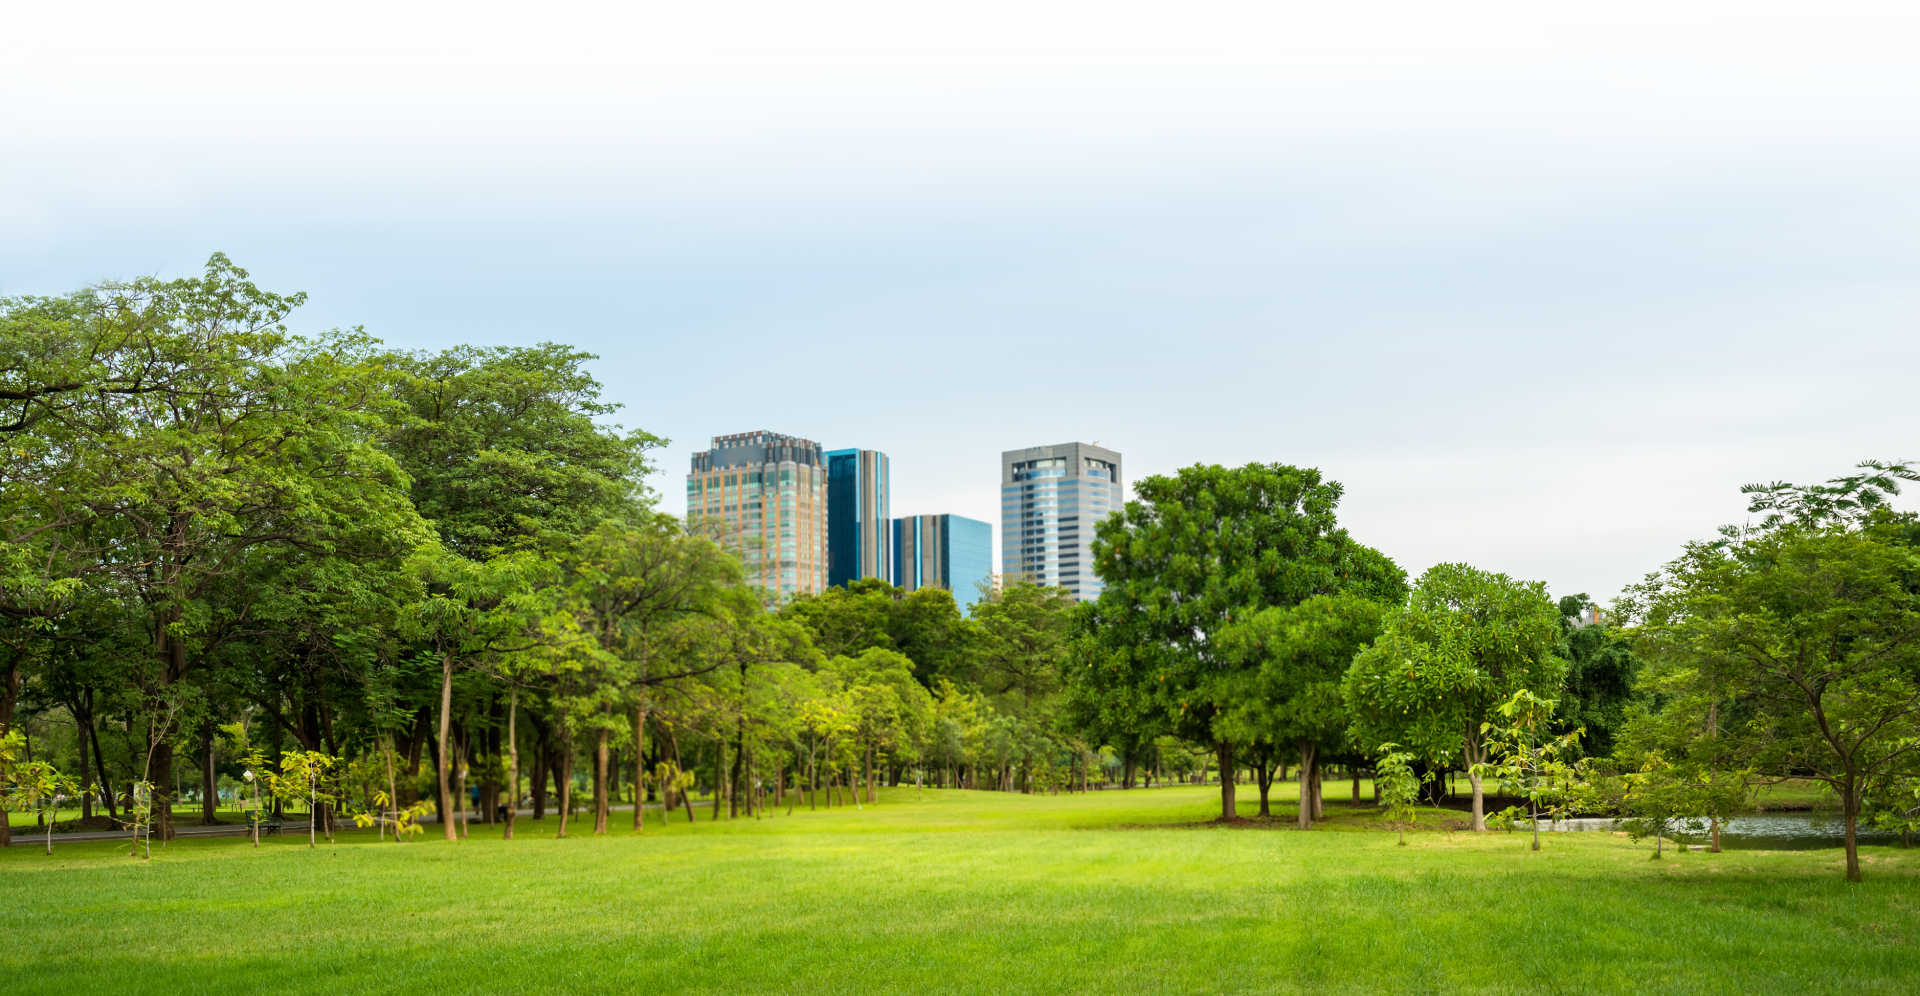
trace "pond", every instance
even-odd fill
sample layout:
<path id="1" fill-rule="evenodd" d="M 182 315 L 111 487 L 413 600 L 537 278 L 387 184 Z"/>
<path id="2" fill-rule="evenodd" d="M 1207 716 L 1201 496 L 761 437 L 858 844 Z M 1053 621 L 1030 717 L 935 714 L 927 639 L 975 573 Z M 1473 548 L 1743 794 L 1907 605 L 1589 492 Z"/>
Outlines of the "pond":
<path id="1" fill-rule="evenodd" d="M 1842 847 L 1844 842 L 1844 826 L 1838 817 L 1824 814 L 1774 814 L 1739 815 L 1721 829 L 1722 849 L 1800 850 Z M 1617 829 L 1614 818 L 1575 818 L 1561 821 L 1551 826 L 1542 821 L 1540 830 L 1559 832 L 1610 831 Z M 1863 826 L 1856 836 L 1861 845 L 1899 845 L 1899 834 L 1871 830 Z M 1700 832 L 1669 833 L 1669 840 L 1690 844 L 1707 844 L 1711 841 L 1702 824 Z"/>

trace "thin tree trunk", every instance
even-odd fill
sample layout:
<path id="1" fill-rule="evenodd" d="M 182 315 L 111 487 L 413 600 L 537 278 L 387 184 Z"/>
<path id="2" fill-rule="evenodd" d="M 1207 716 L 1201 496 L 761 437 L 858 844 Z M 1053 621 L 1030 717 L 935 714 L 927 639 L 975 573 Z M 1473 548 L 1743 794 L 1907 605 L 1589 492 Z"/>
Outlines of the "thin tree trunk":
<path id="1" fill-rule="evenodd" d="M 217 825 L 218 798 L 214 756 L 214 724 L 210 717 L 203 725 L 202 747 L 203 753 L 202 803 L 203 815 L 202 825 Z M 81 762 L 84 769 L 84 755 Z"/>
<path id="2" fill-rule="evenodd" d="M 1301 761 L 1298 777 L 1298 798 L 1299 802 L 1296 824 L 1299 830 L 1312 830 L 1314 818 L 1312 792 L 1312 773 L 1316 762 L 1317 744 L 1302 737 L 1298 742 Z"/>
<path id="3" fill-rule="evenodd" d="M 1312 798 L 1313 816 L 1316 821 L 1324 819 L 1323 789 L 1322 766 L 1318 757 L 1316 747 L 1312 778 Z"/>
<path id="4" fill-rule="evenodd" d="M 517 814 L 520 772 L 517 745 L 517 687 L 510 692 L 507 721 L 507 750 L 509 765 L 507 784 L 507 799 L 502 840 L 513 840 L 515 820 Z"/>
<path id="5" fill-rule="evenodd" d="M 603 727 L 596 731 L 594 802 L 595 806 L 594 835 L 605 835 L 608 831 L 608 818 L 610 810 L 609 785 L 610 766 L 609 745 L 610 731 Z"/>
<path id="6" fill-rule="evenodd" d="M 1267 818 L 1271 816 L 1269 797 L 1272 780 L 1272 770 L 1268 765 L 1266 759 L 1263 757 L 1258 760 L 1257 766 L 1259 795 L 1259 804 L 1258 817 Z"/>
<path id="7" fill-rule="evenodd" d="M 643 707 L 638 707 L 634 713 L 634 769 L 635 801 L 633 827 L 636 831 L 644 828 L 645 778 L 646 759 L 643 744 L 643 736 L 647 710 Z"/>
<path id="8" fill-rule="evenodd" d="M 563 722 L 560 739 L 561 743 L 552 765 L 554 773 L 558 800 L 559 822 L 557 837 L 564 839 L 571 812 L 573 746 L 569 729 L 565 727 Z"/>
<path id="9" fill-rule="evenodd" d="M 530 782 L 530 793 L 532 797 L 532 819 L 537 820 L 545 820 L 548 776 L 547 771 L 549 752 L 536 743 L 536 752 Z"/>
<path id="10" fill-rule="evenodd" d="M 1234 754 L 1233 745 L 1229 742 L 1223 741 L 1216 744 L 1216 748 L 1221 772 L 1221 797 L 1222 819 L 1237 819 L 1235 785 L 1231 773 L 1234 769 Z"/>
<path id="11" fill-rule="evenodd" d="M 1850 771 L 1845 780 L 1843 795 L 1844 840 L 1846 860 L 1846 877 L 1849 882 L 1858 883 L 1862 881 L 1858 850 L 1857 827 L 1860 805 L 1859 782 Z"/>
<path id="12" fill-rule="evenodd" d="M 76 721 L 76 744 L 78 749 L 79 771 L 82 787 L 80 795 L 82 821 L 92 817 L 93 793 L 85 788 L 85 783 L 89 776 L 90 767 L 89 754 L 89 736 L 92 725 L 90 711 L 83 706 L 74 710 L 74 717 Z M 76 693 L 76 703 L 81 696 Z"/>
<path id="13" fill-rule="evenodd" d="M 1475 766 L 1484 759 L 1484 752 L 1476 736 L 1470 731 L 1463 744 L 1463 756 L 1472 792 L 1472 829 L 1477 832 L 1486 831 L 1484 792 L 1482 777 Z"/>
<path id="14" fill-rule="evenodd" d="M 102 801 L 106 808 L 109 818 L 118 821 L 113 783 L 106 766 L 104 757 L 100 749 L 97 728 L 92 712 L 92 692 L 89 688 L 88 693 L 88 727 L 86 733 L 91 743 L 94 763 L 99 775 L 99 784 Z"/>
<path id="15" fill-rule="evenodd" d="M 442 684 L 440 700 L 440 711 L 436 741 L 437 747 L 436 763 L 440 813 L 444 836 L 447 841 L 457 841 L 457 830 L 453 823 L 454 815 L 449 766 L 451 760 L 449 750 L 450 714 L 453 667 L 454 658 L 452 652 L 445 652 L 442 661 Z"/>
<path id="16" fill-rule="evenodd" d="M 21 681 L 21 673 L 18 666 L 19 651 L 14 651 L 9 660 L 3 683 L 0 683 L 0 737 L 6 736 L 12 729 Z M 0 847 L 11 846 L 10 819 L 0 812 Z"/>

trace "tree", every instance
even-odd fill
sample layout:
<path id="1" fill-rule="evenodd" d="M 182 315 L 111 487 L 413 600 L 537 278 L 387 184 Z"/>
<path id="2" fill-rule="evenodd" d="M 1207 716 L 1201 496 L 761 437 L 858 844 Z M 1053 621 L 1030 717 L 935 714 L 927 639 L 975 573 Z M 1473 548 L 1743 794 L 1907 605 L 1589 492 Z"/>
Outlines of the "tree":
<path id="1" fill-rule="evenodd" d="M 1099 598 L 1078 608 L 1078 633 L 1087 644 L 1070 675 L 1084 698 L 1117 701 L 1114 709 L 1146 716 L 1154 728 L 1215 750 L 1222 773 L 1222 817 L 1234 818 L 1235 741 L 1220 721 L 1232 708 L 1247 667 L 1226 654 L 1218 637 L 1228 625 L 1270 607 L 1295 605 L 1316 595 L 1346 592 L 1398 602 L 1404 590 L 1405 574 L 1383 555 L 1352 540 L 1334 517 L 1344 488 L 1312 469 L 1255 463 L 1236 469 L 1197 464 L 1170 477 L 1150 476 L 1135 484 L 1137 498 L 1099 524 L 1092 554 L 1105 587 Z"/>
<path id="2" fill-rule="evenodd" d="M 653 503 L 645 484 L 648 452 L 667 442 L 639 429 L 625 434 L 596 422 L 619 408 L 600 400 L 601 385 L 583 368 L 594 356 L 554 343 L 528 347 L 456 347 L 440 353 L 391 353 L 382 359 L 399 376 L 393 392 L 406 410 L 389 436 L 388 449 L 410 477 L 413 502 L 451 551 L 480 560 L 521 540 L 545 535 L 565 540 L 582 536 L 606 518 L 622 518 Z"/>
<path id="3" fill-rule="evenodd" d="M 1272 753 L 1297 751 L 1301 771 L 1299 825 L 1302 830 L 1312 828 L 1318 780 L 1315 776 L 1323 746 L 1336 746 L 1344 740 L 1349 718 L 1339 688 L 1356 654 L 1378 637 L 1391 607 L 1359 595 L 1319 595 L 1296 606 L 1267 608 L 1225 628 L 1220 642 L 1242 667 L 1243 688 L 1233 695 L 1223 721 L 1239 731 L 1240 740 L 1271 745 Z M 1269 815 L 1270 762 L 1260 772 L 1260 816 Z"/>
<path id="4" fill-rule="evenodd" d="M 1612 625 L 1584 594 L 1560 598 L 1558 605 L 1562 624 L 1562 646 L 1559 654 L 1568 661 L 1568 672 L 1559 697 L 1553 724 L 1561 733 L 1579 727 L 1587 732 L 1578 749 L 1583 756 L 1603 758 L 1612 754 L 1631 705 L 1640 697 L 1635 688 L 1642 664 L 1634 653 L 1632 637 Z"/>
<path id="5" fill-rule="evenodd" d="M 382 371 L 370 361 L 370 341 L 356 333 L 333 333 L 310 340 L 290 336 L 283 321 L 305 298 L 262 291 L 223 255 L 214 255 L 200 278 L 108 284 L 73 298 L 67 330 L 79 340 L 61 355 L 91 357 L 76 369 L 82 385 L 54 404 L 43 394 L 30 418 L 40 465 L 63 488 L 46 494 L 27 518 L 68 526 L 42 532 L 60 547 L 56 561 L 89 559 L 80 576 L 141 610 L 149 656 L 131 675 L 154 713 L 174 716 L 198 694 L 182 684 L 206 660 L 211 591 L 262 551 L 291 549 L 317 556 L 364 560 L 401 559 L 429 536 L 406 497 L 407 478 L 375 444 L 389 408 Z M 163 838 L 171 834 L 173 729 L 163 729 L 154 758 L 156 816 Z"/>
<path id="6" fill-rule="evenodd" d="M 1417 758 L 1415 754 L 1397 749 L 1398 745 L 1388 742 L 1375 747 L 1375 777 L 1389 820 L 1399 826 L 1399 845 L 1405 846 L 1404 834 L 1406 826 L 1416 822 L 1420 783 L 1410 764 Z"/>
<path id="7" fill-rule="evenodd" d="M 645 512 L 625 521 L 608 519 L 568 546 L 567 610 L 592 639 L 591 652 L 579 655 L 568 670 L 569 716 L 592 727 L 595 739 L 595 833 L 607 833 L 610 746 L 617 735 L 632 731 L 635 785 L 642 784 L 645 763 L 639 750 L 649 708 L 646 688 L 706 672 L 695 666 L 675 666 L 662 671 L 653 666 L 661 653 L 664 633 L 676 618 L 753 610 L 744 604 L 722 605 L 726 592 L 742 587 L 740 566 L 709 540 L 685 534 L 672 516 Z M 644 806 L 635 806 L 634 827 L 642 826 Z"/>
<path id="8" fill-rule="evenodd" d="M 1527 800 L 1527 812 L 1532 828 L 1531 850 L 1540 850 L 1539 821 L 1543 815 L 1556 822 L 1594 797 L 1587 780 L 1586 760 L 1570 760 L 1584 731 L 1578 729 L 1554 738 L 1546 732 L 1557 705 L 1554 700 L 1540 698 L 1527 689 L 1519 689 L 1496 709 L 1505 724 L 1486 723 L 1481 726 L 1490 760 L 1480 765 L 1475 774 L 1498 776 L 1508 791 Z"/>
<path id="9" fill-rule="evenodd" d="M 1485 830 L 1484 794 L 1479 765 L 1488 760 L 1483 726 L 1494 718 L 1498 706 L 1522 688 L 1555 695 L 1563 684 L 1567 663 L 1556 653 L 1559 637 L 1558 612 L 1541 582 L 1522 582 L 1460 564 L 1443 564 L 1426 571 L 1416 584 L 1406 607 L 1390 615 L 1378 640 L 1355 657 L 1342 684 L 1342 694 L 1362 742 L 1395 741 L 1436 766 L 1459 757 L 1471 783 L 1473 830 Z"/>
<path id="10" fill-rule="evenodd" d="M 852 725 L 848 735 L 860 746 L 865 764 L 866 802 L 877 802 L 873 768 L 876 760 L 896 756 L 913 757 L 915 742 L 923 736 L 918 731 L 932 720 L 933 704 L 930 694 L 914 678 L 912 661 L 898 652 L 872 647 L 857 657 L 835 657 L 824 663 L 824 670 L 835 676 L 844 692 Z"/>
<path id="11" fill-rule="evenodd" d="M 781 614 L 802 624 L 809 630 L 815 647 L 826 657 L 855 656 L 871 648 L 893 648 L 894 612 L 900 589 L 880 579 L 865 578 L 827 589 L 818 595 L 801 594 L 782 607 Z"/>
<path id="12" fill-rule="evenodd" d="M 493 655 L 553 646 L 574 639 L 573 633 L 542 632 L 550 620 L 556 565 L 529 550 L 476 562 L 437 548 L 423 555 L 417 563 L 428 587 L 426 597 L 408 607 L 398 621 L 400 635 L 425 649 L 440 673 L 436 762 L 439 805 L 446 840 L 457 840 L 450 781 L 452 760 L 448 751 L 455 673 Z"/>
<path id="13" fill-rule="evenodd" d="M 1691 721 L 1693 729 L 1714 728 L 1728 756 L 1766 776 L 1811 778 L 1828 784 L 1840 799 L 1845 826 L 1846 878 L 1861 880 L 1856 834 L 1865 788 L 1886 773 L 1913 770 L 1920 740 L 1920 556 L 1902 541 L 1905 522 L 1884 512 L 1857 521 L 1782 521 L 1777 527 L 1716 543 L 1691 543 L 1681 557 L 1632 590 L 1631 607 L 1645 619 L 1641 631 L 1649 660 L 1648 685 L 1699 710 L 1723 705 L 1724 722 Z"/>

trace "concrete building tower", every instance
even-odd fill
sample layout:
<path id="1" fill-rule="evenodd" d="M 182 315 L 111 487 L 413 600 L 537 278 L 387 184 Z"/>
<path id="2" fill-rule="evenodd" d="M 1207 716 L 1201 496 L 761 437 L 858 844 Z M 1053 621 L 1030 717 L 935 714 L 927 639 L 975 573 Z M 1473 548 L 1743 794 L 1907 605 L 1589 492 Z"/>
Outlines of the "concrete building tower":
<path id="1" fill-rule="evenodd" d="M 1104 586 L 1094 571 L 1089 547 L 1094 523 L 1120 507 L 1124 491 L 1120 453 L 1085 443 L 1068 443 L 1003 452 L 1002 457 L 1002 575 L 1007 582 L 1022 580 L 1065 587 L 1081 601 L 1096 599 Z"/>
<path id="2" fill-rule="evenodd" d="M 845 449 L 826 452 L 827 496 L 827 586 L 838 586 L 869 577 L 893 582 L 892 533 L 890 511 L 889 461 L 885 454 L 873 450 Z"/>
<path id="3" fill-rule="evenodd" d="M 721 541 L 739 554 L 750 580 L 782 598 L 823 591 L 827 583 L 826 464 L 821 446 L 812 440 L 762 431 L 713 437 L 710 450 L 693 455 L 687 495 L 689 520 L 705 520 Z"/>
<path id="4" fill-rule="evenodd" d="M 909 591 L 928 586 L 944 587 L 952 593 L 963 614 L 968 614 L 970 605 L 979 598 L 980 585 L 991 581 L 991 525 L 954 514 L 904 516 L 893 521 L 894 583 Z"/>

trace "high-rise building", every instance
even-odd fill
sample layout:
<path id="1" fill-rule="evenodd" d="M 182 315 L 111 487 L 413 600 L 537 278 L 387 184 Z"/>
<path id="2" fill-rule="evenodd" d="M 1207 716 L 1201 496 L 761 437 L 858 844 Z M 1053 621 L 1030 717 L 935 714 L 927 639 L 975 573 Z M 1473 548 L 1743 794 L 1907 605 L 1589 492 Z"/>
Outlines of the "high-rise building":
<path id="1" fill-rule="evenodd" d="M 821 446 L 811 440 L 763 431 L 713 437 L 710 450 L 693 455 L 687 495 L 689 520 L 703 517 L 716 528 L 718 536 L 738 552 L 750 580 L 784 598 L 800 593 L 819 593 L 827 584 L 826 466 Z"/>
<path id="2" fill-rule="evenodd" d="M 1081 601 L 1096 599 L 1104 586 L 1094 571 L 1089 547 L 1095 523 L 1122 505 L 1123 485 L 1120 453 L 1080 442 L 1003 452 L 1002 457 L 1002 574 L 1008 581 L 1023 580 L 1065 587 Z"/>
<path id="3" fill-rule="evenodd" d="M 991 582 L 991 526 L 984 522 L 950 514 L 932 514 L 896 518 L 893 523 L 894 583 L 909 591 L 928 586 L 944 587 L 952 592 L 963 613 L 979 596 L 981 584 Z"/>
<path id="4" fill-rule="evenodd" d="M 892 581 L 889 463 L 887 455 L 874 450 L 845 449 L 826 452 L 827 494 L 827 586 L 839 586 L 868 577 Z"/>

